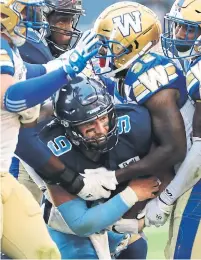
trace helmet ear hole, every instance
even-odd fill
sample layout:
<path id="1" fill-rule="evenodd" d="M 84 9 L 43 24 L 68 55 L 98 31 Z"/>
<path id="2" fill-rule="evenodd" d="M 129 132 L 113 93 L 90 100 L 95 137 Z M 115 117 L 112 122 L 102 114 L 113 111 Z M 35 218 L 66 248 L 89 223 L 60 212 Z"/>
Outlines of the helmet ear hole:
<path id="1" fill-rule="evenodd" d="M 0 17 L 1 19 L 5 19 L 9 17 L 8 15 L 1 13 L 0 12 Z"/>
<path id="2" fill-rule="evenodd" d="M 136 40 L 134 41 L 136 49 L 135 47 L 136 51 L 139 47 L 139 42 Z"/>

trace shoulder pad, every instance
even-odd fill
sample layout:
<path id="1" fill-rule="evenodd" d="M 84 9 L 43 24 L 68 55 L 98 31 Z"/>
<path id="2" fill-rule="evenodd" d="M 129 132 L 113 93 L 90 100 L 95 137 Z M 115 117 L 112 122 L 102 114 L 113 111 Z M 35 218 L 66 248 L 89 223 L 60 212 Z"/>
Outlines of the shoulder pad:
<path id="1" fill-rule="evenodd" d="M 146 54 L 135 62 L 126 75 L 125 84 L 131 86 L 131 99 L 136 100 L 139 104 L 143 104 L 145 102 L 155 93 L 156 93 L 162 89 L 171 87 L 174 81 L 178 79 L 179 75 L 183 75 L 181 71 L 177 68 L 176 64 L 167 58 L 154 53 Z M 132 97 L 133 94 L 133 99 Z"/>
<path id="2" fill-rule="evenodd" d="M 13 52 L 10 46 L 6 40 L 1 37 L 0 52 L 0 66 L 1 74 L 8 74 L 12 76 L 13 76 L 15 72 L 13 56 Z"/>
<path id="3" fill-rule="evenodd" d="M 46 42 L 47 41 L 41 41 L 40 43 L 36 43 L 32 41 L 28 40 L 27 40 L 25 44 L 20 47 L 19 48 L 20 54 L 23 60 L 24 61 L 33 64 L 45 64 L 50 61 L 54 59 Z M 35 31 L 29 31 L 29 35 L 30 33 L 32 37 L 38 37 Z"/>
<path id="4" fill-rule="evenodd" d="M 188 71 L 186 75 L 186 83 L 188 92 L 191 98 L 196 101 L 197 100 L 201 100 L 201 57 L 200 57 L 194 61 L 190 66 Z"/>

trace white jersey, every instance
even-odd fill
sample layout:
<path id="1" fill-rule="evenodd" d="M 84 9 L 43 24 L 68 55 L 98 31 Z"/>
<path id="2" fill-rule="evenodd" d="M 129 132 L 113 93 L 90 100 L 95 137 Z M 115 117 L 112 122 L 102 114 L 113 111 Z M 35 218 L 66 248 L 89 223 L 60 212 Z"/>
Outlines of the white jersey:
<path id="1" fill-rule="evenodd" d="M 11 113 L 7 111 L 1 109 L 1 138 L 0 149 L 1 153 L 0 164 L 1 173 L 9 172 L 11 161 L 13 155 L 18 141 L 18 137 L 20 126 L 19 115 L 15 113 Z M 0 65 L 2 74 L 8 74 L 14 77 L 17 82 L 22 81 L 26 79 L 26 69 L 21 58 L 19 53 L 17 49 L 12 50 L 8 44 L 5 44 L 5 40 L 1 46 L 0 55 Z"/>

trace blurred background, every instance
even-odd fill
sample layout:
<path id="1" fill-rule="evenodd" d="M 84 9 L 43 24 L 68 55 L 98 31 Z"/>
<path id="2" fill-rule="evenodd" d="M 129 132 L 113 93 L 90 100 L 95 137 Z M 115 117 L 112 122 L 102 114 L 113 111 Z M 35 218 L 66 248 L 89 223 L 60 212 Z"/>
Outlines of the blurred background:
<path id="1" fill-rule="evenodd" d="M 83 8 L 84 8 L 86 12 L 86 16 L 85 17 L 81 17 L 79 24 L 79 28 L 83 31 L 92 27 L 94 23 L 94 22 L 98 16 L 105 8 L 114 3 L 119 2 L 121 1 L 119 0 L 83 0 Z M 175 0 L 137 0 L 135 1 L 145 5 L 153 10 L 158 16 L 162 24 L 163 24 L 163 18 L 166 13 L 169 12 L 174 1 Z"/>

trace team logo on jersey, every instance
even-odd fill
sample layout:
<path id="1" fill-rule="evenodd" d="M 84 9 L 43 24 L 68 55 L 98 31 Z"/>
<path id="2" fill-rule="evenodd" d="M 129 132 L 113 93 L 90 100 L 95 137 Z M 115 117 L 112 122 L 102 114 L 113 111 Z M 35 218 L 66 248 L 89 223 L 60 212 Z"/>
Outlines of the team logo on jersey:
<path id="1" fill-rule="evenodd" d="M 132 86 L 134 95 L 137 101 L 138 102 L 151 92 L 155 92 L 156 91 L 161 87 L 167 86 L 170 82 L 178 77 L 178 75 L 176 72 L 176 67 L 171 63 L 169 63 L 165 65 L 158 65 L 149 69 L 137 77 L 139 78 L 134 82 Z"/>
<path id="2" fill-rule="evenodd" d="M 123 168 L 127 167 L 130 163 L 136 162 L 140 160 L 139 156 L 137 156 L 132 158 L 131 158 L 127 160 L 126 161 L 121 163 L 122 164 L 117 165 L 120 167 L 118 168 Z"/>
<path id="3" fill-rule="evenodd" d="M 123 36 L 124 37 L 126 37 L 130 35 L 131 31 L 131 28 L 135 33 L 139 33 L 142 31 L 141 20 L 141 14 L 139 11 L 135 11 L 133 12 L 124 14 L 113 18 L 113 22 L 119 30 Z"/>

